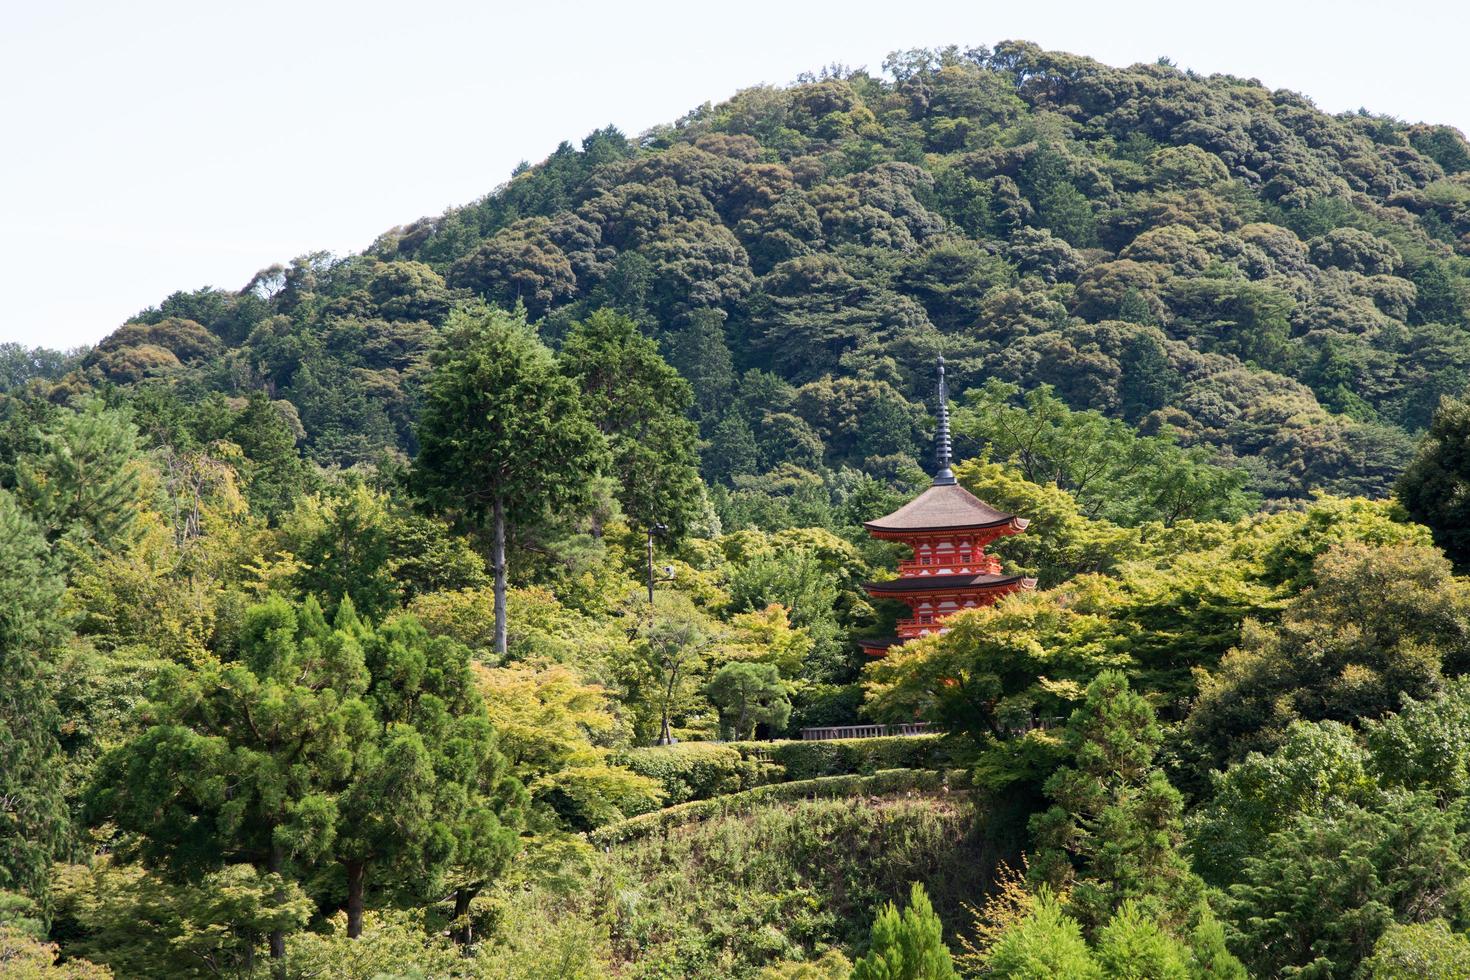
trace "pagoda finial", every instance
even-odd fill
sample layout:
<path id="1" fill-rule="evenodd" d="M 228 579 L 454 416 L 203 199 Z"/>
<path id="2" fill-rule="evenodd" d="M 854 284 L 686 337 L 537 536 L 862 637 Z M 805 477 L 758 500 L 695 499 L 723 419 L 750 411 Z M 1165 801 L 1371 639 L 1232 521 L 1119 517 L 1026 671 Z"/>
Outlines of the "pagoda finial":
<path id="1" fill-rule="evenodd" d="M 937 360 L 938 383 L 938 421 L 936 433 L 936 457 L 937 469 L 933 482 L 934 486 L 953 485 L 957 483 L 951 468 L 951 440 L 949 423 L 948 394 L 945 377 L 944 360 L 941 355 Z"/>

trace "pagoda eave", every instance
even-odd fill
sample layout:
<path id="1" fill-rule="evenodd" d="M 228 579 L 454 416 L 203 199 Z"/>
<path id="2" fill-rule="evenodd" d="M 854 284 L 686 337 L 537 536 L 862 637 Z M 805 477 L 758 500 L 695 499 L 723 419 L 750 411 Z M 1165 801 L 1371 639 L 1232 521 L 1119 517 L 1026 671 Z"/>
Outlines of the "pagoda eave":
<path id="1" fill-rule="evenodd" d="M 1030 522 L 1026 519 L 1010 516 L 1001 520 L 984 523 L 930 527 L 900 528 L 885 526 L 877 522 L 864 523 L 864 527 L 872 537 L 887 540 L 911 540 L 917 537 L 990 530 L 996 531 L 998 536 L 1022 533 Z"/>
<path id="2" fill-rule="evenodd" d="M 1030 589 L 1035 587 L 1036 579 L 1018 575 L 1002 576 L 961 576 L 932 576 L 930 582 L 919 576 L 900 578 L 877 582 L 864 583 L 864 588 L 873 598 L 892 598 L 949 594 L 981 594 L 993 592 L 1008 592 L 1017 589 Z"/>

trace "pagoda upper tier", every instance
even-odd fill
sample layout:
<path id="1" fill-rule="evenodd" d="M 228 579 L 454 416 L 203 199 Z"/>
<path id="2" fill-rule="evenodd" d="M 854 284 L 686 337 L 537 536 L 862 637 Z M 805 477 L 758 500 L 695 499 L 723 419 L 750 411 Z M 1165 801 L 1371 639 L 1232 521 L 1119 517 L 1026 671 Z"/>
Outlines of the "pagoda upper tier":
<path id="1" fill-rule="evenodd" d="M 1007 533 L 1018 533 L 1026 528 L 1029 521 L 1001 511 L 986 503 L 955 482 L 939 483 L 934 485 L 890 514 L 864 524 L 872 535 L 879 538 L 903 540 L 917 533 L 934 532 L 982 531 L 1009 528 L 990 535 L 991 539 Z"/>
<path id="2" fill-rule="evenodd" d="M 892 513 L 864 525 L 872 536 L 881 539 L 903 541 L 912 548 L 912 557 L 900 562 L 897 579 L 865 584 L 872 597 L 894 599 L 910 607 L 912 617 L 897 622 L 897 635 L 859 640 L 861 646 L 871 655 L 880 655 L 893 645 L 944 630 L 943 621 L 961 610 L 986 606 L 1019 589 L 1034 588 L 1036 580 L 1002 573 L 1000 561 L 985 551 L 989 544 L 1001 537 L 1024 532 L 1029 521 L 988 505 L 957 483 L 951 471 L 947 398 L 942 357 L 939 363 L 939 425 L 937 435 L 937 472 L 932 486 Z"/>

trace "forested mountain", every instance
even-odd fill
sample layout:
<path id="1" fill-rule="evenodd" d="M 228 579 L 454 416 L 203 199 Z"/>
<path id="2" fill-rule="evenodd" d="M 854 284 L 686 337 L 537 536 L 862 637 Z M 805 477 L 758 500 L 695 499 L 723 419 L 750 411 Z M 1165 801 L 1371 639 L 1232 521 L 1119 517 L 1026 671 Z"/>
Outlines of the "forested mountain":
<path id="1" fill-rule="evenodd" d="M 898 52 L 876 73 L 834 67 L 789 86 L 754 88 L 634 139 L 610 127 L 558 149 L 478 202 L 389 230 L 358 256 L 306 255 L 260 272 L 240 291 L 177 292 L 80 352 L 0 346 L 0 975 L 28 978 L 182 977 L 755 978 L 762 980 L 1470 976 L 1470 219 L 1470 144 L 1453 128 L 1320 112 L 1301 96 L 1159 63 L 1120 69 L 1013 41 L 988 49 Z M 1005 574 L 1037 585 L 943 620 L 946 629 L 868 658 L 856 639 L 890 634 L 903 609 L 867 590 L 910 554 L 863 529 L 928 484 L 938 357 L 954 392 L 955 479 L 1015 522 L 993 548 Z M 802 728 L 917 722 L 927 735 L 802 740 Z"/>
<path id="2" fill-rule="evenodd" d="M 883 466 L 920 451 L 933 357 L 945 354 L 957 396 L 988 379 L 1054 387 L 1063 400 L 1199 446 L 1250 471 L 1250 487 L 1269 498 L 1306 496 L 1312 489 L 1379 494 L 1392 482 L 1442 394 L 1459 392 L 1470 377 L 1470 148 L 1454 130 L 1368 115 L 1328 116 L 1300 96 L 1229 76 L 1204 77 L 1163 64 L 1118 69 L 1014 41 L 989 49 L 892 55 L 883 76 L 835 68 L 786 88 L 753 88 L 634 139 L 608 127 L 530 167 L 479 202 L 390 230 L 359 256 L 312 254 L 262 272 L 241 292 L 178 292 L 107 337 L 63 383 L 67 388 L 167 378 L 183 391 L 243 394 L 263 386 L 296 409 L 311 459 L 340 466 L 374 458 L 385 445 L 413 452 L 412 424 L 426 353 L 452 304 L 468 296 L 524 307 L 552 342 L 588 310 L 609 306 L 633 315 L 695 388 L 707 478 L 725 483 L 790 464 L 806 469 Z"/>

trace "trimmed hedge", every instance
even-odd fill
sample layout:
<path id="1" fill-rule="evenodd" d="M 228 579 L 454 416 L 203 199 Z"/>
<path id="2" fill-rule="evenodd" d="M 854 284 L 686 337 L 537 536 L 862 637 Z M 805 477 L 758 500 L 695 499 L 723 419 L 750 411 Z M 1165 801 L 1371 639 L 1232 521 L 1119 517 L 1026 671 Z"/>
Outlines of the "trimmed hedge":
<path id="1" fill-rule="evenodd" d="M 822 741 L 789 740 L 765 742 L 729 743 L 746 758 L 766 758 L 782 767 L 784 780 L 793 781 L 832 775 L 868 774 L 891 769 L 943 769 L 957 766 L 952 744 L 941 734 L 911 736 L 893 736 Z"/>
<path id="2" fill-rule="evenodd" d="M 837 775 L 799 781 L 765 785 L 713 799 L 698 800 L 629 818 L 588 832 L 586 838 L 596 846 L 607 847 L 635 840 L 688 823 L 712 818 L 746 813 L 762 805 L 805 799 L 843 798 L 858 796 L 882 796 L 910 792 L 926 793 L 969 790 L 968 772 L 961 770 L 946 771 L 895 769 L 881 771 L 868 775 Z"/>
<path id="3" fill-rule="evenodd" d="M 843 775 L 868 775 L 884 770 L 915 769 L 943 770 L 960 766 L 950 742 L 938 734 L 821 741 L 788 740 L 732 743 L 694 742 L 626 750 L 614 760 L 639 774 L 658 781 L 666 793 L 665 806 L 715 798 L 761 786 Z"/>
<path id="4" fill-rule="evenodd" d="M 614 761 L 627 767 L 636 773 L 657 780 L 666 792 L 666 805 L 675 805 L 694 800 L 702 800 L 737 792 L 768 783 L 781 782 L 783 775 L 779 767 L 761 760 L 753 753 L 743 753 L 732 745 L 709 742 L 691 742 L 672 745 L 633 749 L 618 754 Z"/>

